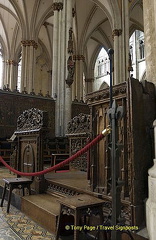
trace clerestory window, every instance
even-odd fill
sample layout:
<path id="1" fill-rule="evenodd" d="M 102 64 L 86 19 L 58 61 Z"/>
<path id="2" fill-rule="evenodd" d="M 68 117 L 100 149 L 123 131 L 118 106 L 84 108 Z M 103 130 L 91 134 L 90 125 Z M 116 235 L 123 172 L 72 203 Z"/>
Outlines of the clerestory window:
<path id="1" fill-rule="evenodd" d="M 0 42 L 0 87 L 2 90 L 3 86 L 3 52 L 2 45 Z"/>

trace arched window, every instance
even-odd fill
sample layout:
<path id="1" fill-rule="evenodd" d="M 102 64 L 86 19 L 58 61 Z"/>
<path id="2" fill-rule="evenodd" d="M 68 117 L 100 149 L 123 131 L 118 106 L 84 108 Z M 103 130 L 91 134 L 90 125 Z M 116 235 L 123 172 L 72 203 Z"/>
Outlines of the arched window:
<path id="1" fill-rule="evenodd" d="M 94 78 L 93 87 L 93 91 L 96 91 L 100 89 L 101 85 L 105 83 L 109 85 L 110 79 L 109 73 L 110 71 L 110 62 L 109 57 L 106 50 L 103 48 L 102 47 L 98 55 L 95 63 L 94 72 Z"/>
<path id="2" fill-rule="evenodd" d="M 3 52 L 2 45 L 0 42 L 0 87 L 2 90 L 3 86 L 3 78 L 2 80 L 3 76 Z"/>
<path id="3" fill-rule="evenodd" d="M 146 69 L 145 54 L 144 37 L 144 32 L 143 32 L 139 30 L 135 30 L 133 34 L 131 36 L 129 42 L 129 50 L 131 61 L 131 69 L 134 69 L 131 71 L 130 69 L 130 75 L 137 79 L 141 80 L 142 76 Z"/>
<path id="4" fill-rule="evenodd" d="M 108 59 L 108 55 L 105 49 L 103 48 L 102 48 L 97 58 L 95 66 L 95 77 L 99 77 L 106 76 L 109 68 L 109 61 L 106 59 Z"/>
<path id="5" fill-rule="evenodd" d="M 19 58 L 18 67 L 18 71 L 17 84 L 17 90 L 20 91 L 21 91 L 21 73 L 22 59 L 22 55 L 20 54 Z"/>

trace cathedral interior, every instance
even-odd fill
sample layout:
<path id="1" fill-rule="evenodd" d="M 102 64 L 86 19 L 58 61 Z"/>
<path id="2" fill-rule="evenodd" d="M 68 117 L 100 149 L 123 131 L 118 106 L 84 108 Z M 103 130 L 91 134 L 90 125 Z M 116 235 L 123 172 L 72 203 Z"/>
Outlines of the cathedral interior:
<path id="1" fill-rule="evenodd" d="M 0 229 L 1 239 L 62 239 L 127 240 L 131 239 L 140 240 L 155 240 L 156 222 L 156 160 L 156 95 L 155 91 L 156 79 L 156 4 L 155 0 L 0 0 L 0 174 L 0 196 L 1 200 L 0 217 Z"/>

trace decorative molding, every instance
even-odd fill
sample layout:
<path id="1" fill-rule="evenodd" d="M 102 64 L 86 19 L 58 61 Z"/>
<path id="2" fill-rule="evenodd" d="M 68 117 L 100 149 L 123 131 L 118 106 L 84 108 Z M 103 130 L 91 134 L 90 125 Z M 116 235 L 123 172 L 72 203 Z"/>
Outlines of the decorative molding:
<path id="1" fill-rule="evenodd" d="M 56 185 L 58 184 L 50 183 L 48 186 L 47 192 L 50 193 L 60 193 L 61 195 L 70 196 L 79 195 L 80 193 L 75 190 L 67 188 L 68 187 L 60 186 Z"/>
<path id="2" fill-rule="evenodd" d="M 105 100 L 108 99 L 109 99 L 109 93 L 110 95 L 109 88 L 109 87 L 107 88 L 94 93 L 91 93 L 87 94 L 86 99 L 87 104 L 92 104 L 93 102 L 102 101 L 105 99 Z M 118 85 L 114 86 L 113 87 L 113 97 L 118 96 L 120 96 L 122 94 L 126 94 L 126 84 L 125 82 Z"/>
<path id="3" fill-rule="evenodd" d="M 10 59 L 6 60 L 6 64 L 16 66 L 19 64 L 14 60 L 11 59 L 9 60 Z"/>
<path id="4" fill-rule="evenodd" d="M 53 11 L 58 11 L 63 10 L 63 3 L 61 2 L 54 2 L 52 5 Z"/>
<path id="5" fill-rule="evenodd" d="M 21 45 L 25 47 L 28 46 L 33 46 L 36 50 L 38 48 L 38 44 L 33 40 L 22 40 L 21 43 Z"/>
<path id="6" fill-rule="evenodd" d="M 115 36 L 119 36 L 118 37 L 122 34 L 122 29 L 114 29 L 112 33 L 113 40 Z"/>
<path id="7" fill-rule="evenodd" d="M 78 61 L 82 60 L 84 63 L 85 59 L 84 55 L 73 55 L 73 60 L 76 60 L 74 61 L 78 60 Z"/>
<path id="8" fill-rule="evenodd" d="M 43 26 L 44 24 L 45 28 L 47 28 L 47 26 L 52 25 L 50 23 L 46 22 L 44 22 Z"/>

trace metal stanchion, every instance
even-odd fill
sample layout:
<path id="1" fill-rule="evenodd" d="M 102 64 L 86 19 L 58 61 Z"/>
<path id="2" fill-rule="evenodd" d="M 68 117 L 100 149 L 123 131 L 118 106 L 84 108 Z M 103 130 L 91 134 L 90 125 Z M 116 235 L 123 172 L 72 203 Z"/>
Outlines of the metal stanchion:
<path id="1" fill-rule="evenodd" d="M 111 127 L 112 131 L 111 132 L 111 140 L 110 138 L 111 144 L 111 186 L 112 206 L 111 224 L 113 227 L 111 233 L 111 240 L 119 240 L 121 239 L 121 235 L 120 231 L 116 231 L 116 226 L 120 223 L 121 205 L 121 201 L 120 197 L 121 193 L 121 187 L 122 185 L 120 180 L 119 179 L 119 161 L 117 141 L 118 139 L 118 129 L 117 124 L 118 120 L 122 117 L 123 113 L 123 108 L 116 105 L 116 101 L 114 100 L 113 102 L 113 97 L 112 84 L 113 86 L 112 77 L 112 66 L 114 50 L 109 48 L 108 52 L 110 63 L 110 108 L 107 112 Z"/>

